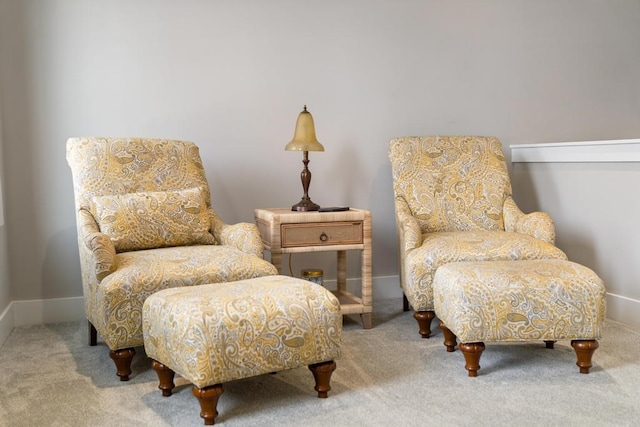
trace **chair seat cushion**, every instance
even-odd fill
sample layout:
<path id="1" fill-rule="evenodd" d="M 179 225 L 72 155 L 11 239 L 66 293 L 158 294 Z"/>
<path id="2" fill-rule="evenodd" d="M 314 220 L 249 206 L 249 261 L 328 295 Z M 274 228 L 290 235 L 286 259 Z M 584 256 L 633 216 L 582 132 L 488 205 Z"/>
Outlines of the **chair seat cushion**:
<path id="1" fill-rule="evenodd" d="M 166 366 L 200 388 L 233 380 L 332 360 L 339 357 L 342 338 L 342 316 L 338 299 L 328 290 L 309 281 L 285 276 L 269 276 L 248 280 L 161 291 L 148 298 L 143 310 L 144 345 L 148 356 Z"/>
<path id="2" fill-rule="evenodd" d="M 415 311 L 429 311 L 434 310 L 432 285 L 434 273 L 442 265 L 453 262 L 472 261 L 526 260 L 539 259 L 567 259 L 566 254 L 555 246 L 551 244 L 524 234 L 500 231 L 467 231 L 463 232 L 449 232 L 427 233 L 423 235 L 423 241 L 422 246 L 406 253 L 405 277 L 403 291 Z"/>
<path id="3" fill-rule="evenodd" d="M 163 248 L 116 254 L 117 270 L 103 279 L 97 286 L 94 300 L 87 303 L 93 305 L 87 312 L 94 313 L 102 313 L 95 326 L 111 349 L 136 346 L 143 343 L 141 319 L 143 303 L 148 296 L 164 289 L 234 281 L 278 274 L 276 267 L 267 261 L 229 246 L 213 245 L 190 246 Z"/>
<path id="4" fill-rule="evenodd" d="M 553 259 L 546 260 L 450 263 L 439 268 L 434 279 L 435 310 L 438 317 L 462 343 L 543 340 L 595 340 L 601 338 L 605 315 L 606 294 L 602 280 L 589 268 L 570 261 Z"/>

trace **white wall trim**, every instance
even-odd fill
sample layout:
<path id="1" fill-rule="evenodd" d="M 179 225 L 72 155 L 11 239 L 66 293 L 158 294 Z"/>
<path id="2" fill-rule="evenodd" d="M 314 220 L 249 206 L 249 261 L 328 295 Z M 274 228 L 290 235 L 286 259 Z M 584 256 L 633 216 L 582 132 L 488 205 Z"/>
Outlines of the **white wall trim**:
<path id="1" fill-rule="evenodd" d="M 0 347 L 2 346 L 12 331 L 15 327 L 33 325 L 66 322 L 79 321 L 85 319 L 83 297 L 73 297 L 71 298 L 64 298 L 12 301 L 0 317 Z"/>
<path id="2" fill-rule="evenodd" d="M 607 293 L 607 318 L 629 325 L 634 328 L 640 328 L 640 300 L 637 300 L 623 296 L 610 293 Z M 609 316 L 615 312 L 616 316 Z"/>
<path id="3" fill-rule="evenodd" d="M 11 302 L 3 312 L 0 316 L 0 349 L 4 343 L 9 336 L 14 327 L 14 313 L 13 302 Z"/>
<path id="4" fill-rule="evenodd" d="M 540 163 L 563 162 L 640 162 L 640 139 L 626 139 L 624 140 L 615 140 L 572 142 L 546 143 L 536 144 L 518 144 L 510 145 L 512 163 Z"/>
<path id="5" fill-rule="evenodd" d="M 31 325 L 66 322 L 70 322 L 85 319 L 83 297 L 73 297 L 71 298 L 63 298 L 13 301 L 14 309 L 14 327 Z"/>
<path id="6" fill-rule="evenodd" d="M 378 300 L 380 301 L 402 297 L 402 291 L 400 285 L 399 276 L 390 276 L 372 277 L 372 295 L 374 302 L 374 311 L 375 309 L 375 301 Z M 359 278 L 354 278 L 352 279 L 347 279 L 347 289 L 351 292 L 358 295 L 360 294 L 360 290 L 361 282 Z M 327 288 L 331 289 L 335 289 L 336 285 L 336 280 L 327 281 Z"/>
<path id="7" fill-rule="evenodd" d="M 78 321 L 85 320 L 83 297 L 29 300 L 12 301 L 0 316 L 0 347 L 6 341 L 14 327 L 43 324 Z M 372 285 L 374 301 L 398 298 L 402 296 L 398 276 L 390 276 L 388 277 L 374 277 Z M 347 284 L 349 290 L 355 293 L 360 285 L 360 279 L 348 279 Z M 335 288 L 335 280 L 325 282 L 328 289 Z"/>
<path id="8" fill-rule="evenodd" d="M 0 316 L 0 348 L 7 339 L 14 327 L 41 324 L 80 321 L 85 319 L 83 297 L 66 298 L 39 300 L 12 301 Z M 634 328 L 640 328 L 640 301 L 619 295 L 607 293 L 607 313 L 616 313 L 614 320 L 629 325 Z M 389 276 L 385 277 L 374 277 L 373 282 L 374 310 L 376 300 L 380 301 L 402 297 L 398 276 Z M 359 279 L 348 279 L 347 284 L 349 290 L 355 290 L 359 285 Z M 326 281 L 327 288 L 335 287 L 335 281 Z"/>

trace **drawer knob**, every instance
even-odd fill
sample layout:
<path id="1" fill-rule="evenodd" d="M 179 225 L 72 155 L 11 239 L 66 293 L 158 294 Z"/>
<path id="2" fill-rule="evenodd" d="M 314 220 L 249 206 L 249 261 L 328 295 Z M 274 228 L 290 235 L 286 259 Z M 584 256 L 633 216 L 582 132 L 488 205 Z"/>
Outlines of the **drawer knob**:
<path id="1" fill-rule="evenodd" d="M 321 235 L 320 234 L 320 239 L 322 242 L 326 242 L 328 239 L 328 237 L 323 231 Z"/>

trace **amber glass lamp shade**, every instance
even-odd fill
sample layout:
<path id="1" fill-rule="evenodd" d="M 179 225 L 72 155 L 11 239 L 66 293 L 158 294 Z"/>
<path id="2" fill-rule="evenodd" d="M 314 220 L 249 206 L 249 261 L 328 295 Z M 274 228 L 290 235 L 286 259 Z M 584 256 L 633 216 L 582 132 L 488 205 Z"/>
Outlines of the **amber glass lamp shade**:
<path id="1" fill-rule="evenodd" d="M 323 145 L 317 140 L 313 118 L 310 112 L 307 111 L 307 108 L 305 104 L 303 111 L 299 115 L 297 119 L 294 135 L 292 140 L 286 145 L 285 150 L 288 151 L 324 151 Z"/>
<path id="2" fill-rule="evenodd" d="M 316 211 L 321 207 L 312 202 L 307 194 L 311 179 L 311 173 L 308 168 L 309 161 L 308 156 L 308 151 L 324 151 L 323 145 L 317 140 L 313 118 L 311 114 L 307 111 L 306 104 L 303 110 L 298 116 L 293 139 L 285 147 L 285 151 L 302 151 L 304 168 L 301 174 L 301 179 L 304 193 L 300 202 L 292 206 L 292 211 Z"/>

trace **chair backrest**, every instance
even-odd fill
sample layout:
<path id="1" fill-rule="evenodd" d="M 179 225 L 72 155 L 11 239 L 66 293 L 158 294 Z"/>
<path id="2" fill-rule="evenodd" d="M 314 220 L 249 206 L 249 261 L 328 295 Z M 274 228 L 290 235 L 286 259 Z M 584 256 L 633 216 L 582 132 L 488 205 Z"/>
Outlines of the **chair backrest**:
<path id="1" fill-rule="evenodd" d="M 89 209 L 92 198 L 97 196 L 118 195 L 130 193 L 179 190 L 199 187 L 204 193 L 207 207 L 211 206 L 209 187 L 197 146 L 193 142 L 161 139 L 131 138 L 80 137 L 67 140 L 66 155 L 67 161 L 72 171 L 76 209 L 85 208 Z"/>
<path id="2" fill-rule="evenodd" d="M 494 137 L 472 136 L 419 136 L 394 138 L 389 143 L 389 156 L 392 167 L 394 197 L 404 199 L 417 220 L 423 233 L 441 231 L 490 230 L 504 230 L 503 203 L 512 192 L 505 159 L 500 141 Z"/>

